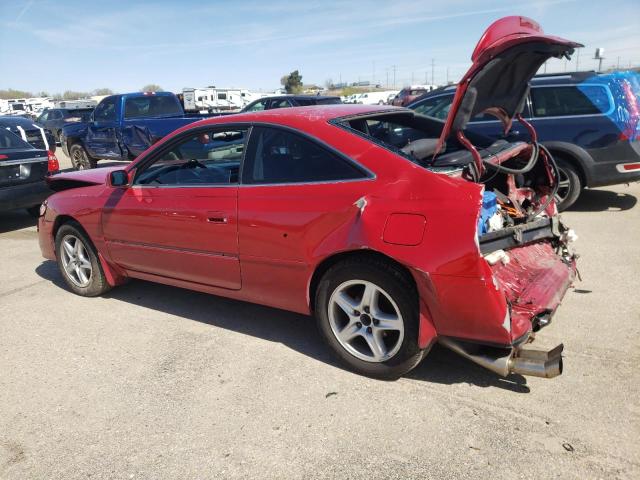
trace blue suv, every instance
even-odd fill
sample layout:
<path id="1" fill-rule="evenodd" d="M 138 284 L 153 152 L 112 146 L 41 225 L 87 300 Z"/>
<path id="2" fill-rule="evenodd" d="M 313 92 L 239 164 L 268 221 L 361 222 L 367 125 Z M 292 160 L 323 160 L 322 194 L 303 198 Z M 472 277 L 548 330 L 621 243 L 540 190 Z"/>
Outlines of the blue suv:
<path id="1" fill-rule="evenodd" d="M 593 71 L 561 74 L 539 75 L 532 79 L 522 116 L 535 127 L 540 142 L 546 146 L 555 158 L 560 171 L 560 185 L 557 196 L 559 210 L 564 210 L 575 202 L 583 188 L 626 183 L 640 180 L 640 74 L 633 72 L 620 72 L 608 74 L 598 74 Z M 450 108 L 456 87 L 452 85 L 435 90 L 419 98 L 407 107 L 419 113 L 444 120 Z M 496 139 L 504 138 L 501 121 L 486 113 L 475 116 L 469 123 L 467 129 Z M 520 139 L 528 141 L 528 132 L 516 122 L 506 138 L 511 141 Z"/>

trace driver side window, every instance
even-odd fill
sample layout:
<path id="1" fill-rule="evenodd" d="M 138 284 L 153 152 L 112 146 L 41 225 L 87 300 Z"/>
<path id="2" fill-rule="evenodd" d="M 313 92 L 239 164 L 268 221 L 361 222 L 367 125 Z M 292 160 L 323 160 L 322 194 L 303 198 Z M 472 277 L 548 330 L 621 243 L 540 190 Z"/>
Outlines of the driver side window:
<path id="1" fill-rule="evenodd" d="M 165 186 L 181 186 L 228 185 L 237 184 L 240 166 L 244 153 L 247 134 L 247 129 L 210 130 L 201 130 L 188 136 L 178 143 L 161 151 L 155 160 L 148 164 L 136 176 L 134 185 Z"/>
<path id="2" fill-rule="evenodd" d="M 94 120 L 98 122 L 101 121 L 116 121 L 116 101 L 114 97 L 108 97 L 103 100 L 94 110 Z"/>

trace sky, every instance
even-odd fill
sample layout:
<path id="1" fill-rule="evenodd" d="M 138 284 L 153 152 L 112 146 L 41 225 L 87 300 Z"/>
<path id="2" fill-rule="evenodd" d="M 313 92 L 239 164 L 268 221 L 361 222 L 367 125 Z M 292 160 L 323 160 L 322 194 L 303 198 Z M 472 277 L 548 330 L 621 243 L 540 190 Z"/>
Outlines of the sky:
<path id="1" fill-rule="evenodd" d="M 0 87 L 53 93 L 67 90 L 86 91 L 106 87 L 118 92 L 135 91 L 152 82 L 167 90 L 180 91 L 185 87 L 215 86 L 270 90 L 280 87 L 280 77 L 298 68 L 306 84 L 366 81 L 392 85 L 399 87 L 413 83 L 431 83 L 432 73 L 435 84 L 458 80 L 470 65 L 470 55 L 481 34 L 491 22 L 505 15 L 526 15 L 539 22 L 545 32 L 583 43 L 579 60 L 579 69 L 593 69 L 597 62 L 592 59 L 596 47 L 605 48 L 604 67 L 640 65 L 640 0 L 543 0 L 521 1 L 419 0 L 297 1 L 264 0 L 204 1 L 186 0 L 172 1 L 0 0 Z M 576 54 L 570 63 L 553 59 L 547 66 L 548 73 L 576 69 Z"/>

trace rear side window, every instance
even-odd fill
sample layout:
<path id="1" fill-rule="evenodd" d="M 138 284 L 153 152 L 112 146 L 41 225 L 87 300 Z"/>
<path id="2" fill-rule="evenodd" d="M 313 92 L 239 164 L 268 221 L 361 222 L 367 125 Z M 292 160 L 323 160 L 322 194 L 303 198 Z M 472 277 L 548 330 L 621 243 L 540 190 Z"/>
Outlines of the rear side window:
<path id="1" fill-rule="evenodd" d="M 138 97 L 128 98 L 125 101 L 125 119 L 154 117 L 163 116 L 182 115 L 182 110 L 176 98 L 172 96 L 160 96 L 146 95 Z"/>
<path id="2" fill-rule="evenodd" d="M 295 133 L 282 129 L 267 127 L 254 127 L 252 131 L 248 149 L 243 168 L 243 183 L 254 184 L 305 183 L 358 179 L 367 177 L 360 169 L 346 160 L 322 147 L 314 142 Z"/>
<path id="3" fill-rule="evenodd" d="M 286 99 L 278 99 L 274 100 L 271 100 L 269 108 L 270 109 L 284 108 L 291 107 L 291 103 Z"/>
<path id="4" fill-rule="evenodd" d="M 605 113 L 611 110 L 610 97 L 605 87 L 597 85 L 583 85 L 579 86 L 537 87 L 531 89 L 531 95 L 533 106 L 534 117 L 572 116 L 579 115 L 589 115 Z"/>
<path id="5" fill-rule="evenodd" d="M 4 150 L 21 149 L 34 149 L 31 145 L 25 142 L 20 138 L 16 135 L 5 129 L 0 128 L 0 151 Z"/>
<path id="6" fill-rule="evenodd" d="M 315 102 L 319 105 L 339 104 L 343 103 L 342 102 L 341 99 L 336 97 L 337 98 L 330 98 L 320 99 Z"/>

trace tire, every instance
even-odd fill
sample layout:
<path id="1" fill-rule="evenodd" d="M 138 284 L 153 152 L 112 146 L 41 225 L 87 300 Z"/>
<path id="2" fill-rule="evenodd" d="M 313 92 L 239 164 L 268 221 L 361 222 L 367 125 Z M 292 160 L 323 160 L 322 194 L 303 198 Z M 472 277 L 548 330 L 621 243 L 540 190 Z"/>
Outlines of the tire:
<path id="1" fill-rule="evenodd" d="M 580 195 L 582 188 L 582 184 L 580 176 L 575 167 L 567 161 L 560 158 L 555 158 L 560 175 L 558 192 L 556 195 L 556 202 L 559 211 L 563 211 L 573 205 Z"/>
<path id="2" fill-rule="evenodd" d="M 74 223 L 68 223 L 61 226 L 56 234 L 55 243 L 57 261 L 59 269 L 68 287 L 75 293 L 81 296 L 92 297 L 103 294 L 112 288 L 106 280 L 103 269 L 99 261 L 96 249 L 85 233 Z"/>
<path id="3" fill-rule="evenodd" d="M 40 214 L 40 204 L 34 206 L 26 208 L 26 210 L 30 216 L 31 216 L 34 218 L 39 218 Z"/>
<path id="4" fill-rule="evenodd" d="M 76 143 L 71 146 L 69 150 L 69 153 L 73 167 L 74 169 L 79 170 L 87 169 L 96 168 L 97 164 L 96 160 L 90 157 L 84 148 L 81 144 Z"/>
<path id="5" fill-rule="evenodd" d="M 318 328 L 324 340 L 341 362 L 354 372 L 370 377 L 387 380 L 395 380 L 415 367 L 426 353 L 418 348 L 418 336 L 419 314 L 417 292 L 404 273 L 388 262 L 366 258 L 353 258 L 337 264 L 329 269 L 320 280 L 316 293 L 315 314 Z M 365 299 L 366 292 L 374 293 L 372 302 Z M 342 339 L 337 338 L 343 333 Z"/>

